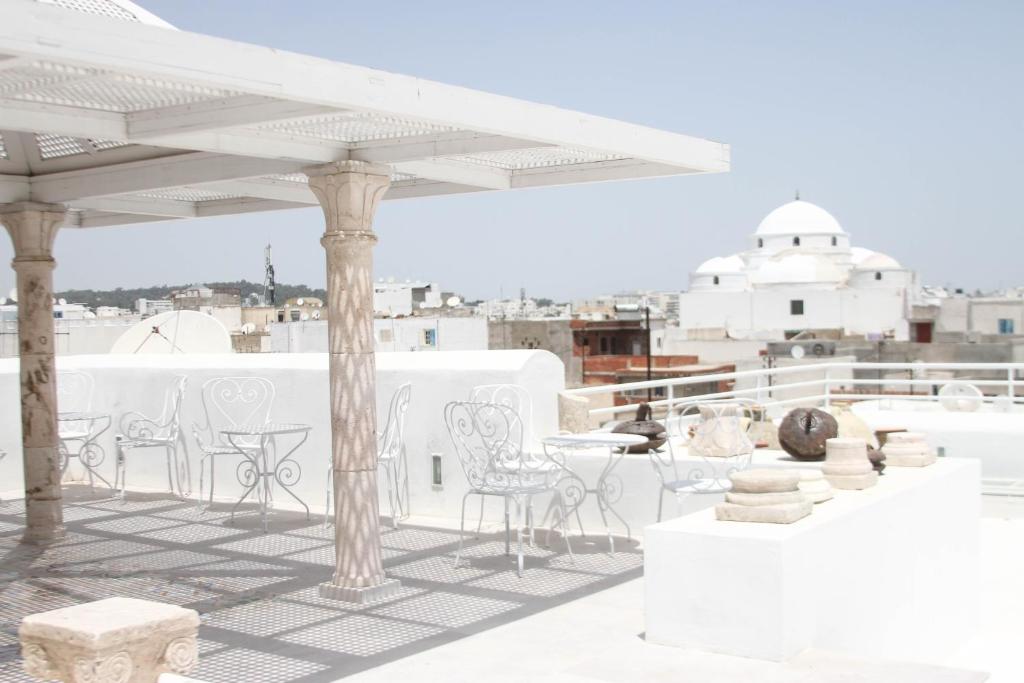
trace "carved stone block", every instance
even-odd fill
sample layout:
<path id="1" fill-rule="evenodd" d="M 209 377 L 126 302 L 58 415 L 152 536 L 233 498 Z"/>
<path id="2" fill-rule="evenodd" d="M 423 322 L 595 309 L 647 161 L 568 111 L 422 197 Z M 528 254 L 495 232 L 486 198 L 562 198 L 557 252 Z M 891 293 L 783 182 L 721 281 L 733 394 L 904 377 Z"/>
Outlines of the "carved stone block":
<path id="1" fill-rule="evenodd" d="M 23 618 L 19 631 L 24 667 L 29 675 L 42 680 L 57 680 L 69 683 L 154 683 L 162 673 L 188 674 L 195 666 L 198 658 L 197 641 L 199 618 L 196 611 L 162 603 L 129 598 L 117 597 L 36 614 Z"/>

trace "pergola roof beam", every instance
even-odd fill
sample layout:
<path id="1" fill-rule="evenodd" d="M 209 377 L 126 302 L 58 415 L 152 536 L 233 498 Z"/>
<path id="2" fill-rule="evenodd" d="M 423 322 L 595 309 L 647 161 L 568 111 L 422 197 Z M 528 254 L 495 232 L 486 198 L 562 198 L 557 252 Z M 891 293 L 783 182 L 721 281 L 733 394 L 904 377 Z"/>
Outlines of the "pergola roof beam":
<path id="1" fill-rule="evenodd" d="M 100 197 L 73 201 L 68 203 L 70 208 L 76 208 L 113 213 L 137 214 L 151 216 L 161 216 L 175 218 L 190 218 L 198 216 L 195 202 L 149 197 L 117 196 L 119 197 Z"/>
<path id="2" fill-rule="evenodd" d="M 30 182 L 28 177 L 22 176 L 0 175 L 0 204 L 27 201 L 31 199 L 30 190 Z"/>
<path id="3" fill-rule="evenodd" d="M 127 141 L 143 140 L 148 141 L 164 136 L 224 129 L 322 114 L 337 113 L 339 109 L 253 95 L 244 95 L 229 98 L 136 112 L 127 114 Z"/>

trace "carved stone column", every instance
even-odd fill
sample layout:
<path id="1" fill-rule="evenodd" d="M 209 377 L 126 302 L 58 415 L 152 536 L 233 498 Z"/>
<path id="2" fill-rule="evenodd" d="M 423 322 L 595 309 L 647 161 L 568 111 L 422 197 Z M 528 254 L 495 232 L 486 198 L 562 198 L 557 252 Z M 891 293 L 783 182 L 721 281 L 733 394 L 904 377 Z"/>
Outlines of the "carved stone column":
<path id="1" fill-rule="evenodd" d="M 53 271 L 55 267 L 52 248 L 56 234 L 65 217 L 65 207 L 45 204 L 21 203 L 0 206 L 0 220 L 11 236 L 15 253 L 12 265 L 16 273 L 18 300 L 18 332 L 20 367 L 22 435 L 26 516 L 25 542 L 49 542 L 64 536 L 61 494 L 61 472 L 58 451 L 57 411 L 53 309 Z"/>
<path id="2" fill-rule="evenodd" d="M 349 160 L 308 169 L 309 185 L 323 208 L 327 227 L 321 241 L 326 251 L 329 351 L 329 363 L 336 560 L 335 571 L 331 581 L 320 585 L 320 596 L 355 602 L 367 602 L 389 596 L 398 588 L 398 581 L 385 578 L 380 539 L 377 478 L 376 401 L 376 379 L 374 354 L 372 249 L 377 240 L 371 226 L 376 209 L 390 183 L 389 169 Z"/>

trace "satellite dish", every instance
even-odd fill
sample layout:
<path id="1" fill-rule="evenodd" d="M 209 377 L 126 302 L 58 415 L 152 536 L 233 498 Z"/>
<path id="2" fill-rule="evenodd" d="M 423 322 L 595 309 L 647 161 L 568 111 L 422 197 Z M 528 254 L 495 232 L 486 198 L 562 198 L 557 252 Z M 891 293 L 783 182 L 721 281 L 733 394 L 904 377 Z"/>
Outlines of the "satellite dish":
<path id="1" fill-rule="evenodd" d="M 6 305 L 7 303 L 7 299 L 3 297 L 0 297 L 0 305 Z"/>
<path id="2" fill-rule="evenodd" d="M 86 319 L 94 319 L 97 317 L 95 313 L 91 311 L 85 311 L 83 314 L 83 318 Z"/>
<path id="3" fill-rule="evenodd" d="M 256 326 L 253 322 L 249 322 L 242 325 L 241 330 L 243 334 L 252 334 L 256 331 Z"/>
<path id="4" fill-rule="evenodd" d="M 319 320 L 321 317 L 321 313 L 318 309 L 312 313 L 312 318 L 315 320 Z"/>
<path id="5" fill-rule="evenodd" d="M 303 321 L 308 321 L 310 318 L 309 314 L 305 313 L 303 313 L 300 318 L 302 322 Z"/>
<path id="6" fill-rule="evenodd" d="M 457 307 L 461 305 L 462 301 L 458 296 L 450 296 L 446 301 L 446 305 L 450 307 Z"/>
<path id="7" fill-rule="evenodd" d="M 12 288 L 8 294 L 8 298 L 12 303 L 17 303 L 18 299 L 17 288 Z"/>
<path id="8" fill-rule="evenodd" d="M 795 345 L 791 347 L 790 355 L 794 359 L 799 360 L 804 358 L 806 352 L 802 345 Z"/>
<path id="9" fill-rule="evenodd" d="M 304 299 L 302 298 L 298 298 L 296 302 L 297 305 L 300 306 L 304 305 Z"/>
<path id="10" fill-rule="evenodd" d="M 60 298 L 59 300 L 58 298 L 58 303 L 63 306 L 63 305 L 67 305 L 67 300 L 64 298 Z"/>
<path id="11" fill-rule="evenodd" d="M 428 306 L 427 302 L 424 301 L 419 303 L 419 308 L 422 309 L 426 309 Z"/>
<path id="12" fill-rule="evenodd" d="M 111 353 L 120 354 L 171 354 L 194 353 L 231 353 L 232 349 L 230 335 L 224 325 L 214 317 L 194 311 L 177 310 L 163 313 L 150 317 L 132 326 L 119 337 L 111 349 Z"/>
<path id="13" fill-rule="evenodd" d="M 940 403 L 946 410 L 956 412 L 976 412 L 983 402 L 983 394 L 975 385 L 965 382 L 952 382 L 944 385 L 938 393 Z"/>

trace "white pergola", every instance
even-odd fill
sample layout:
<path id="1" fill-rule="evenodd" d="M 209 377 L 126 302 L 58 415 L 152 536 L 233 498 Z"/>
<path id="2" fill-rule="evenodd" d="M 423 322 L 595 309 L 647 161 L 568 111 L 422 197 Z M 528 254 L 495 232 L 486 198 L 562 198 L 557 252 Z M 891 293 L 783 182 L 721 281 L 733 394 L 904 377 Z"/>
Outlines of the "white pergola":
<path id="1" fill-rule="evenodd" d="M 88 228 L 320 205 L 324 209 L 331 364 L 331 400 L 336 499 L 338 567 L 328 593 L 359 600 L 377 596 L 390 585 L 381 568 L 377 521 L 372 308 L 372 218 L 380 200 L 729 170 L 728 145 L 473 90 L 173 29 L 125 0 L 2 0 L 0 7 L 0 216 L 15 242 L 14 267 L 18 274 L 24 456 L 28 515 L 26 538 L 45 541 L 61 534 L 60 479 L 57 464 L 52 334 L 52 244 L 59 227 Z"/>

